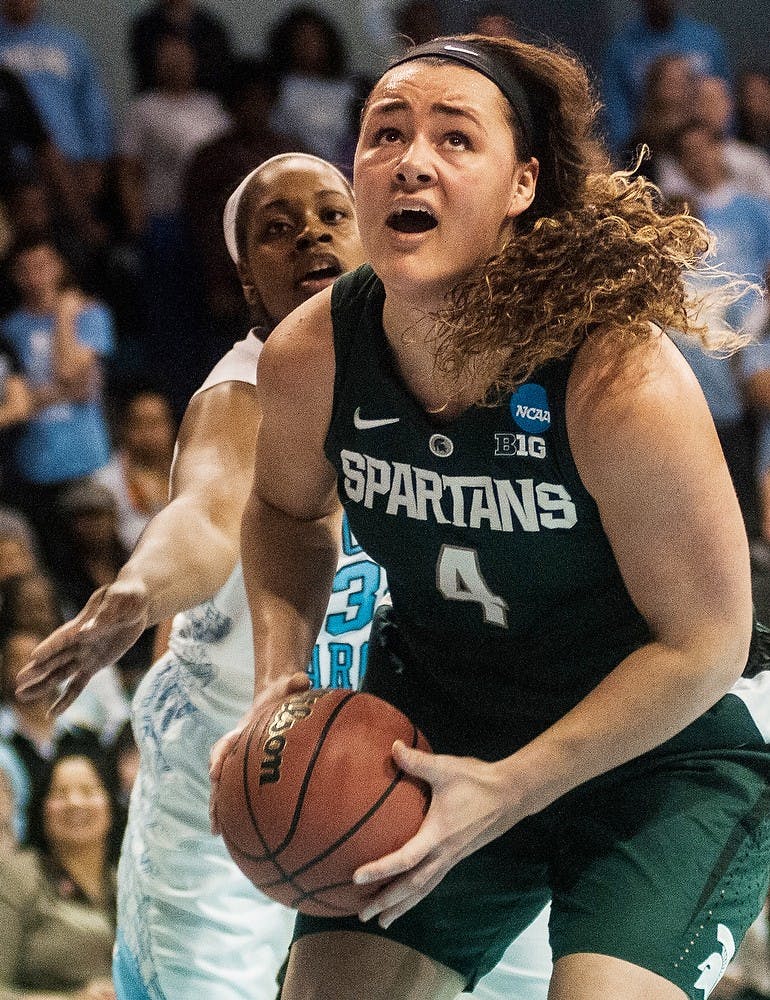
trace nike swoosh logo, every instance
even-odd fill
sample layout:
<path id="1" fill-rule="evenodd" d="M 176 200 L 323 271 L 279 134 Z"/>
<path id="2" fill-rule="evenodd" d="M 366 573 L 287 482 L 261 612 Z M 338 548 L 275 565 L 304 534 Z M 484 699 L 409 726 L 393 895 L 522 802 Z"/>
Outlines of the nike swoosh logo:
<path id="1" fill-rule="evenodd" d="M 355 428 L 361 430 L 371 429 L 393 424 L 400 422 L 400 418 L 391 418 L 369 419 L 361 417 L 360 412 L 360 407 L 358 407 L 354 414 L 353 420 Z"/>

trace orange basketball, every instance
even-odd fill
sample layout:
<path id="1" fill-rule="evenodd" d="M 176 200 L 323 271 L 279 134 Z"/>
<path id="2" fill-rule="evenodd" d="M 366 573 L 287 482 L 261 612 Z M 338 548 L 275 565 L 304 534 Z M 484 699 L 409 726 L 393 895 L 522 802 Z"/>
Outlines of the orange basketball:
<path id="1" fill-rule="evenodd" d="M 418 831 L 429 804 L 429 787 L 396 769 L 391 753 L 394 739 L 429 752 L 430 747 L 425 738 L 401 711 L 373 695 L 346 690 L 316 689 L 291 695 L 245 728 L 223 763 L 217 794 L 217 816 L 225 843 L 235 862 L 259 890 L 271 898 L 310 915 L 339 916 L 357 913 L 376 887 L 353 885 L 352 876 L 357 868 L 399 848 Z"/>

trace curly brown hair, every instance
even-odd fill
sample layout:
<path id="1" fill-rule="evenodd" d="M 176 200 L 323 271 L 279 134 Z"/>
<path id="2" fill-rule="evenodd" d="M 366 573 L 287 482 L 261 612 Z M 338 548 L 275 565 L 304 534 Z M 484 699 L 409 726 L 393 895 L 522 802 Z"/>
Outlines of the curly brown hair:
<path id="1" fill-rule="evenodd" d="M 620 350 L 652 336 L 655 327 L 697 337 L 705 346 L 731 350 L 745 341 L 723 327 L 715 337 L 700 320 L 699 293 L 682 278 L 687 270 L 709 275 L 712 285 L 722 282 L 717 295 L 722 305 L 740 296 L 746 289 L 704 263 L 714 244 L 706 226 L 682 208 L 665 207 L 657 189 L 646 178 L 614 169 L 596 128 L 598 107 L 585 68 L 575 56 L 561 47 L 544 48 L 512 39 L 467 35 L 461 38 L 490 53 L 512 73 L 527 93 L 536 127 L 532 144 L 525 142 L 512 111 L 509 118 L 521 162 L 534 155 L 540 166 L 534 201 L 517 220 L 516 230 L 505 248 L 454 288 L 448 307 L 436 316 L 436 371 L 458 379 L 473 373 L 473 382 L 491 386 L 486 398 L 493 400 L 527 380 L 537 368 L 572 351 L 591 335 L 610 337 Z"/>

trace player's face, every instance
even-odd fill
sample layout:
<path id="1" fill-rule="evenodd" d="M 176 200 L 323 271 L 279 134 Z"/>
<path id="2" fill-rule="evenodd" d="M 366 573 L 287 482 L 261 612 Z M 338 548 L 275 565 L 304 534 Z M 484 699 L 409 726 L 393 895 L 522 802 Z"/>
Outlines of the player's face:
<path id="1" fill-rule="evenodd" d="M 457 65 L 432 66 L 420 60 L 391 69 L 376 85 L 366 109 L 355 160 L 355 184 L 358 218 L 365 252 L 387 289 L 415 298 L 441 298 L 463 277 L 501 248 L 512 231 L 513 220 L 533 201 L 537 173 L 537 160 L 519 163 L 506 113 L 505 99 L 493 83 L 476 71 Z"/>
<path id="2" fill-rule="evenodd" d="M 339 275 L 363 263 L 363 253 L 355 219 L 355 211 L 350 193 L 337 173 L 328 166 L 299 158 L 295 160 L 284 160 L 260 174 L 257 190 L 250 192 L 246 259 L 239 268 L 247 299 L 260 302 L 270 319 L 277 323 L 308 298 L 332 284 Z"/>

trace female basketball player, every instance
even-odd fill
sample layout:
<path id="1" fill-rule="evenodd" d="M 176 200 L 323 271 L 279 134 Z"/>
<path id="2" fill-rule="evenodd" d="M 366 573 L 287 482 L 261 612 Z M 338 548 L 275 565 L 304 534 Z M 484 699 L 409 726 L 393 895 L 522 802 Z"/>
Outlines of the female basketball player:
<path id="1" fill-rule="evenodd" d="M 325 610 L 338 547 L 339 495 L 359 541 L 387 570 L 394 605 L 376 618 L 364 688 L 395 703 L 427 734 L 435 757 L 394 745 L 396 764 L 432 785 L 432 803 L 420 831 L 403 849 L 358 871 L 358 881 L 381 889 L 356 919 L 298 918 L 283 1000 L 452 998 L 491 966 L 551 892 L 552 1000 L 671 1000 L 707 997 L 762 903 L 770 874 L 768 671 L 743 679 L 752 626 L 747 547 L 737 504 L 702 394 L 663 328 L 696 334 L 681 272 L 698 264 L 709 245 L 703 225 L 685 215 L 661 216 L 647 183 L 609 172 L 593 131 L 595 110 L 584 71 L 568 55 L 513 41 L 470 36 L 426 43 L 393 63 L 368 98 L 354 164 L 359 226 L 370 262 L 297 310 L 271 335 L 259 363 L 261 408 L 253 491 L 245 509 L 242 552 L 262 685 L 273 684 L 305 665 Z M 215 777 L 226 739 L 213 754 Z"/>
<path id="2" fill-rule="evenodd" d="M 119 998 L 207 997 L 216 1000 L 273 1000 L 277 990 L 275 976 L 289 943 L 294 914 L 258 893 L 234 866 L 221 841 L 210 834 L 208 760 L 211 747 L 242 716 L 252 699 L 254 684 L 250 623 L 238 555 L 241 512 L 249 490 L 259 409 L 255 389 L 257 356 L 270 329 L 296 306 L 363 259 L 349 183 L 336 169 L 318 158 L 288 153 L 263 163 L 234 194 L 225 219 L 226 234 L 244 289 L 259 325 L 219 363 L 189 405 L 180 433 L 171 482 L 171 503 L 152 520 L 114 585 L 96 591 L 79 615 L 38 648 L 28 675 L 32 692 L 66 678 L 71 679 L 55 710 L 63 711 L 97 670 L 118 658 L 147 626 L 177 614 L 167 652 L 142 681 L 133 704 L 133 723 L 142 761 L 132 800 L 119 871 L 119 932 L 114 981 Z M 362 614 L 350 617 L 350 632 L 333 638 L 349 648 L 349 660 L 330 665 L 329 637 L 320 639 L 313 657 L 319 683 L 355 684 L 369 624 Z M 385 589 L 385 576 L 347 537 L 344 562 L 353 592 L 363 578 L 371 589 L 372 607 Z M 348 594 L 341 588 L 331 610 L 344 613 Z M 294 686 L 307 686 L 306 663 Z"/>
<path id="3" fill-rule="evenodd" d="M 209 829 L 207 764 L 211 745 L 241 717 L 251 703 L 254 685 L 250 621 L 237 552 L 242 508 L 251 483 L 258 406 L 255 387 L 257 357 L 270 328 L 301 302 L 362 260 L 349 184 L 332 166 L 312 156 L 293 154 L 272 158 L 247 176 L 229 200 L 224 219 L 225 238 L 259 325 L 220 362 L 191 402 L 180 432 L 169 505 L 153 519 L 115 584 L 97 591 L 80 614 L 37 649 L 26 680 L 51 691 L 66 677 L 71 680 L 56 710 L 64 710 L 96 671 L 120 657 L 146 626 L 197 605 L 176 618 L 168 652 L 142 682 L 134 703 L 134 723 L 141 750 L 141 765 L 121 861 L 119 938 L 114 976 L 120 1000 L 206 996 L 212 1000 L 273 1000 L 277 990 L 275 974 L 289 947 L 294 914 L 253 890 Z M 345 528 L 338 581 L 329 611 L 337 616 L 334 637 L 323 631 L 308 661 L 315 685 L 355 686 L 360 676 L 373 607 L 387 589 L 384 574 L 357 546 Z M 541 917 L 521 943 L 478 989 L 478 997 L 512 1000 L 542 1000 L 550 959 Z M 307 685 L 305 669 L 290 685 Z M 287 690 L 282 679 L 270 698 Z"/>

